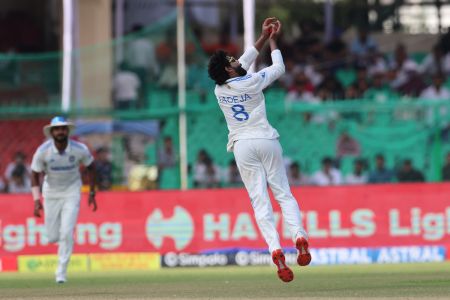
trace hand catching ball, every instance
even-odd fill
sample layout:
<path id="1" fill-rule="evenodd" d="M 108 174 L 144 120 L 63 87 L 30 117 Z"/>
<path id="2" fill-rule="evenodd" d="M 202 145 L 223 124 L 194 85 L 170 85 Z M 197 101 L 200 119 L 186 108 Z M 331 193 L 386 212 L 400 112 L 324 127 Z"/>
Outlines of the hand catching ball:
<path id="1" fill-rule="evenodd" d="M 268 35 L 270 35 L 272 32 L 277 30 L 278 26 L 278 19 L 274 17 L 272 17 L 266 19 L 263 24 L 263 31 Z"/>

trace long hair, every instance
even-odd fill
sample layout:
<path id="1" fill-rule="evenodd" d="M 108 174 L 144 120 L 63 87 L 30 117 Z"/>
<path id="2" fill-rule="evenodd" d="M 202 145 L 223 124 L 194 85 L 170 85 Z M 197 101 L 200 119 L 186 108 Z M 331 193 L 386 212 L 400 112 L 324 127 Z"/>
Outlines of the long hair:
<path id="1" fill-rule="evenodd" d="M 215 81 L 217 85 L 221 85 L 224 84 L 227 79 L 229 79 L 229 75 L 225 69 L 225 67 L 230 66 L 229 62 L 226 58 L 227 54 L 225 51 L 221 50 L 217 50 L 211 57 L 209 61 L 208 67 L 208 71 L 209 77 Z"/>

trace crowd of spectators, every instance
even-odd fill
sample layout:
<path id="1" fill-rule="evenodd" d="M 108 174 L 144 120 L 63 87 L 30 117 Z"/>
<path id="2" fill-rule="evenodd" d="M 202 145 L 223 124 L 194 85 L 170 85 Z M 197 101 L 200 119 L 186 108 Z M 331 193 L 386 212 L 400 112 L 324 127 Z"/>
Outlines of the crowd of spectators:
<path id="1" fill-rule="evenodd" d="M 405 159 L 400 167 L 391 169 L 385 166 L 385 160 L 383 154 L 376 154 L 373 170 L 368 170 L 369 163 L 363 159 L 355 158 L 352 172 L 351 172 L 344 177 L 339 169 L 337 161 L 328 156 L 322 159 L 322 168 L 310 176 L 294 171 L 299 169 L 298 163 L 295 162 L 291 164 L 288 174 L 289 181 L 292 186 L 312 185 L 319 186 L 350 185 L 390 183 L 423 182 L 425 181 L 424 175 L 418 170 L 413 167 L 413 162 L 409 159 Z M 448 160 L 442 171 L 442 179 L 446 181 L 450 180 L 448 174 L 450 167 L 450 154 Z M 298 178 L 304 179 L 300 182 Z"/>
<path id="2" fill-rule="evenodd" d="M 357 157 L 353 159 L 353 169 L 348 174 L 344 175 L 340 169 L 340 162 L 337 158 L 327 157 L 322 158 L 321 168 L 312 174 L 303 173 L 300 165 L 297 161 L 288 162 L 286 168 L 289 184 L 294 187 L 297 186 L 326 186 L 349 185 L 375 184 L 392 183 L 425 182 L 425 177 L 423 173 L 414 167 L 412 159 L 404 159 L 398 167 L 391 168 L 386 166 L 384 155 L 380 153 L 375 156 L 372 167 L 368 160 Z M 243 183 L 238 171 L 235 160 L 231 160 L 228 167 L 222 169 L 214 163 L 205 149 L 200 150 L 192 172 L 195 188 L 241 187 Z M 450 152 L 446 157 L 446 162 L 442 169 L 442 181 L 450 181 Z"/>
<path id="3" fill-rule="evenodd" d="M 287 72 L 278 81 L 278 86 L 285 90 L 287 94 L 285 101 L 290 102 L 318 103 L 327 101 L 351 99 L 368 99 L 380 102 L 384 102 L 391 98 L 406 96 L 411 97 L 421 97 L 429 100 L 448 99 L 450 92 L 444 85 L 450 72 L 449 32 L 441 37 L 436 44 L 431 47 L 429 52 L 420 62 L 411 58 L 405 45 L 399 42 L 392 54 L 382 53 L 378 44 L 366 28 L 360 28 L 354 39 L 348 43 L 344 41 L 342 32 L 335 30 L 332 38 L 325 42 L 318 32 L 314 31 L 310 23 L 302 21 L 299 25 L 301 34 L 297 39 L 285 35 L 280 42 L 280 48 L 283 54 Z M 226 32 L 222 32 L 218 43 L 210 44 L 206 41 L 202 41 L 203 49 L 208 56 L 218 49 L 225 49 L 234 55 L 239 55 L 238 51 L 239 47 L 231 41 Z M 270 56 L 267 52 L 264 59 L 259 61 L 258 68 L 262 68 L 270 64 Z"/>
<path id="4" fill-rule="evenodd" d="M 350 99 L 369 99 L 380 102 L 400 96 L 421 97 L 431 100 L 438 99 L 447 99 L 450 91 L 444 86 L 450 71 L 450 57 L 447 34 L 431 47 L 429 53 L 419 62 L 411 58 L 405 45 L 399 42 L 392 54 L 381 53 L 379 46 L 368 30 L 360 28 L 357 35 L 349 44 L 343 40 L 343 33 L 336 29 L 332 38 L 326 43 L 307 21 L 299 24 L 301 35 L 297 38 L 284 36 L 280 43 L 287 71 L 278 82 L 279 87 L 286 90 L 286 102 L 298 102 L 317 103 L 327 101 Z M 173 90 L 177 88 L 176 51 L 175 32 L 168 30 L 161 42 L 156 42 L 142 34 L 143 26 L 135 25 L 132 32 L 137 36 L 125 45 L 125 53 L 123 62 L 119 64 L 113 82 L 114 101 L 116 109 L 124 109 L 139 106 L 148 98 L 148 87 L 153 86 Z M 188 87 L 202 94 L 212 87 L 204 83 L 206 73 L 204 71 L 206 61 L 202 61 L 194 43 L 188 41 L 186 48 Z M 203 60 L 218 49 L 224 49 L 234 56 L 240 56 L 240 47 L 231 39 L 227 30 L 222 30 L 216 43 L 203 38 L 200 30 L 195 32 L 204 53 Z M 262 54 L 263 58 L 258 60 L 258 69 L 270 64 L 270 56 Z"/>
<path id="5" fill-rule="evenodd" d="M 316 103 L 333 100 L 356 99 L 367 99 L 382 102 L 390 98 L 405 96 L 425 98 L 429 100 L 442 99 L 448 99 L 449 91 L 444 85 L 450 72 L 450 54 L 448 50 L 446 35 L 439 40 L 420 63 L 411 58 L 404 44 L 399 43 L 391 55 L 380 52 L 378 44 L 365 29 L 359 29 L 357 35 L 350 44 L 346 44 L 342 38 L 342 34 L 336 32 L 332 40 L 326 43 L 321 41 L 318 36 L 308 24 L 301 24 L 302 34 L 298 39 L 282 43 L 281 49 L 285 59 L 287 72 L 280 80 L 280 86 L 287 91 L 286 101 Z M 347 73 L 355 77 L 345 78 Z"/>
<path id="6" fill-rule="evenodd" d="M 404 159 L 398 167 L 386 167 L 385 156 L 380 153 L 375 156 L 372 167 L 370 161 L 360 158 L 357 153 L 351 153 L 348 157 L 353 158 L 353 170 L 344 175 L 341 169 L 341 156 L 323 158 L 320 169 L 310 174 L 303 172 L 298 162 L 286 159 L 286 168 L 289 184 L 293 186 L 326 186 L 395 183 L 420 182 L 426 181 L 423 173 L 414 167 L 414 162 L 410 159 Z M 198 153 L 197 158 L 191 170 L 191 175 L 193 179 L 193 188 L 243 187 L 244 186 L 235 160 L 230 160 L 229 165 L 223 168 L 214 163 L 210 155 L 206 150 L 202 149 Z M 26 162 L 26 156 L 21 152 L 17 152 L 12 160 L 7 166 L 4 173 L 0 178 L 0 193 L 31 193 L 30 172 L 30 167 Z M 107 148 L 101 147 L 95 151 L 95 160 L 97 188 L 104 191 L 112 189 L 113 183 L 112 175 L 113 165 L 109 158 L 109 152 Z M 176 152 L 173 148 L 171 137 L 166 137 L 158 155 L 158 167 L 161 173 L 166 168 L 177 167 L 178 159 Z M 450 181 L 450 153 L 447 153 L 441 172 L 442 181 Z"/>
<path id="7" fill-rule="evenodd" d="M 377 42 L 366 29 L 360 28 L 354 39 L 348 43 L 344 41 L 342 33 L 336 30 L 330 40 L 324 41 L 308 22 L 299 23 L 301 33 L 298 38 L 282 37 L 280 44 L 287 71 L 276 84 L 286 91 L 286 102 L 320 103 L 327 101 L 358 99 L 368 99 L 377 102 L 383 102 L 403 96 L 420 97 L 429 100 L 450 99 L 450 90 L 446 88 L 447 79 L 450 74 L 450 31 L 441 37 L 420 62 L 413 60 L 404 44 L 399 43 L 392 54 L 381 53 Z M 149 84 L 172 90 L 177 87 L 175 33 L 169 30 L 157 44 L 142 34 L 142 25 L 134 25 L 132 33 L 137 35 L 126 44 L 123 60 L 118 66 L 113 79 L 113 94 L 115 108 L 123 110 L 141 107 L 148 97 Z M 360 144 L 347 132 L 343 132 L 337 141 L 335 157 L 323 157 L 321 169 L 311 174 L 302 173 L 303 166 L 294 161 L 286 166 L 291 185 L 328 185 L 424 181 L 424 175 L 413 167 L 414 162 L 408 159 L 404 160 L 400 167 L 390 168 L 385 166 L 385 160 L 382 154 L 377 155 L 371 167 L 369 162 L 361 157 Z M 235 161 L 230 161 L 226 168 L 220 168 L 206 151 L 202 150 L 191 170 L 195 187 L 208 188 L 243 185 Z M 28 192 L 30 188 L 29 175 L 30 171 L 23 154 L 18 152 L 0 180 L 0 191 L 11 192 Z M 205 94 L 211 92 L 198 74 L 206 74 L 204 63 L 198 59 L 193 43 L 188 42 L 186 49 L 189 88 Z M 231 38 L 227 30 L 222 30 L 217 41 L 212 43 L 195 32 L 206 57 L 218 49 L 224 49 L 234 56 L 240 56 L 240 48 Z M 96 151 L 99 189 L 108 190 L 112 185 L 112 165 L 108 158 L 108 149 L 102 148 Z M 158 151 L 158 170 L 177 167 L 179 159 L 169 136 Z M 354 170 L 344 176 L 340 170 L 341 160 L 345 157 L 354 159 Z M 441 174 L 443 180 L 450 180 L 450 153 Z M 270 64 L 270 57 L 267 52 L 258 62 L 258 69 Z"/>

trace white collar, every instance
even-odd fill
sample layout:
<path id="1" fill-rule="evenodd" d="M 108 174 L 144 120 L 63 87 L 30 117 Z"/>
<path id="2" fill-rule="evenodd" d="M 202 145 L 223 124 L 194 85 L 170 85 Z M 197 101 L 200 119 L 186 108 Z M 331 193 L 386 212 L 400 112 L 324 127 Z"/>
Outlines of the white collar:
<path id="1" fill-rule="evenodd" d="M 71 151 L 71 142 L 69 139 L 66 147 L 62 153 L 70 153 Z M 58 149 L 56 148 L 54 140 L 52 142 L 52 147 L 53 153 L 57 154 L 60 153 Z"/>

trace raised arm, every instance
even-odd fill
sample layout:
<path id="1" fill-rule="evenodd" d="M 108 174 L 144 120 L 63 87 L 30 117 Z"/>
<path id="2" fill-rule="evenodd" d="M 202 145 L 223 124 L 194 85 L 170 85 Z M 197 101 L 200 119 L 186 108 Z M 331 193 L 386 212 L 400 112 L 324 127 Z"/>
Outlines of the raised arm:
<path id="1" fill-rule="evenodd" d="M 275 29 L 274 25 L 277 21 L 278 22 L 276 18 L 272 17 L 265 19 L 262 25 L 262 29 L 260 37 L 258 39 L 254 45 L 255 49 L 259 52 L 260 52 L 265 43 L 270 36 L 273 30 Z"/>
<path id="2" fill-rule="evenodd" d="M 272 65 L 262 70 L 258 73 L 261 77 L 261 88 L 263 89 L 279 78 L 285 71 L 285 67 L 281 53 L 277 45 L 277 40 L 281 32 L 281 23 L 278 21 L 276 21 L 276 27 L 272 31 L 269 38 L 269 42 L 271 50 Z"/>
<path id="3" fill-rule="evenodd" d="M 238 59 L 244 69 L 247 71 L 256 59 L 257 56 L 269 38 L 272 31 L 273 31 L 275 22 L 277 22 L 277 19 L 273 17 L 265 19 L 262 25 L 262 29 L 261 34 L 257 41 L 255 43 L 253 47 L 251 47 L 244 52 L 242 56 Z"/>
<path id="4" fill-rule="evenodd" d="M 269 44 L 272 52 L 276 50 L 278 50 L 277 40 L 281 32 L 281 23 L 280 21 L 276 21 L 276 28 L 273 30 L 272 31 L 269 37 Z"/>

